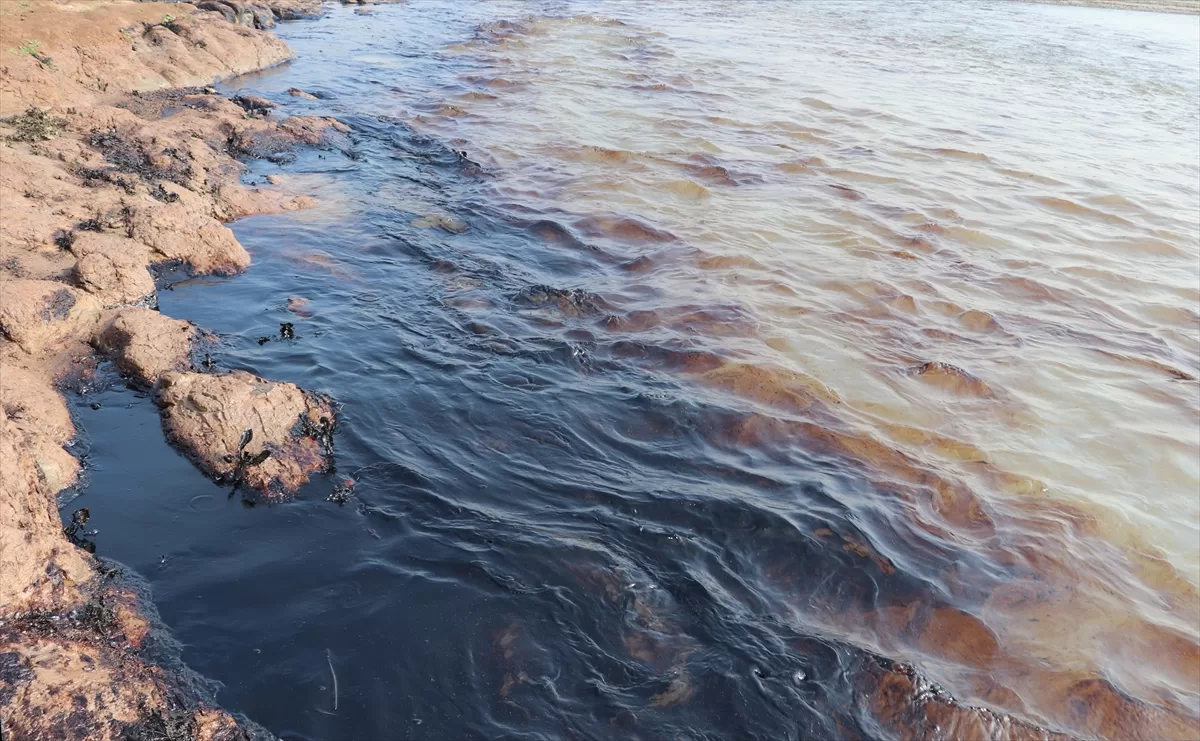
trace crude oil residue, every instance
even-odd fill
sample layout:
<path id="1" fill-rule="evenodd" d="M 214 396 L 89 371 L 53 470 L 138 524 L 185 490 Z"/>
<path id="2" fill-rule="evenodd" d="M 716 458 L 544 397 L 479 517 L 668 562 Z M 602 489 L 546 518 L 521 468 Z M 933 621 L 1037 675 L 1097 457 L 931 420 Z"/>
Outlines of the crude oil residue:
<path id="1" fill-rule="evenodd" d="M 1029 733 L 1026 723 L 1082 736 L 1193 738 L 1200 732 L 1200 469 L 1200 28 L 1197 18 L 994 2 L 487 2 L 416 1 L 281 26 L 299 61 L 235 83 L 294 112 L 336 116 L 353 127 L 352 146 L 251 169 L 320 200 L 318 209 L 234 224 L 256 263 L 239 278 L 186 281 L 161 295 L 163 311 L 221 333 L 214 360 L 333 394 L 344 406 L 336 441 L 338 472 L 284 504 L 248 507 L 204 480 L 162 443 L 149 401 L 114 387 L 97 412 L 80 401 L 94 471 L 86 497 L 100 552 L 141 570 L 193 668 L 226 684 L 220 700 L 286 738 L 816 738 Z"/>

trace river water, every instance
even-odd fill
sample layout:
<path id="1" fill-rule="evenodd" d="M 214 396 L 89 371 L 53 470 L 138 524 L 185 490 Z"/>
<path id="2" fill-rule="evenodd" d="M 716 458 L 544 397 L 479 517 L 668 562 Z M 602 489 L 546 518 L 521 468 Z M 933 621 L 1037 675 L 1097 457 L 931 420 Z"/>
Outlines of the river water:
<path id="1" fill-rule="evenodd" d="M 275 99 L 286 113 L 334 114 L 355 128 L 350 147 L 252 165 L 250 181 L 272 173 L 322 201 L 313 212 L 249 218 L 232 226 L 256 263 L 237 278 L 186 280 L 161 294 L 162 310 L 220 333 L 215 361 L 328 392 L 343 404 L 335 476 L 312 483 L 293 502 L 249 507 L 206 481 L 162 442 L 150 401 L 116 385 L 80 399 L 99 551 L 148 575 L 160 610 L 196 670 L 225 684 L 219 700 L 287 738 L 816 738 L 894 735 L 862 681 L 862 661 L 906 661 L 961 702 L 1082 736 L 1192 738 L 1200 731 L 1200 27 L 1197 17 L 995 2 L 419 1 L 280 26 L 298 61 L 230 85 Z M 341 507 L 325 497 L 347 475 L 356 494 Z M 295 341 L 257 341 L 294 322 Z M 292 85 L 321 94 L 316 102 L 287 96 Z"/>

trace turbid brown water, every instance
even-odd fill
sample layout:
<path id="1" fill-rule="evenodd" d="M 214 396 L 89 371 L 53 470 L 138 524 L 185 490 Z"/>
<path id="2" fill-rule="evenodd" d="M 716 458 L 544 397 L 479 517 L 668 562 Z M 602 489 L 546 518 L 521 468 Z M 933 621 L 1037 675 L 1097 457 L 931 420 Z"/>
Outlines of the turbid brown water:
<path id="1" fill-rule="evenodd" d="M 188 490 L 157 520 L 173 571 L 157 580 L 164 617 L 192 645 L 231 649 L 185 656 L 204 673 L 231 683 L 224 701 L 272 728 L 313 737 L 590 736 L 804 737 L 900 735 L 918 714 L 932 735 L 941 695 L 886 662 L 904 661 L 964 703 L 1078 736 L 1192 738 L 1200 731 L 1200 395 L 1200 27 L 1196 18 L 1023 4 L 847 2 L 495 2 L 470 5 L 428 0 L 283 31 L 302 61 L 243 84 L 290 106 L 339 115 L 356 129 L 354 150 L 299 162 L 326 205 L 301 217 L 249 219 L 236 229 L 257 260 L 247 275 L 219 285 L 179 284 L 162 307 L 229 336 L 221 361 L 331 392 L 346 404 L 337 463 L 357 481 L 353 511 L 315 497 L 249 514 Z M 295 697 L 329 708 L 328 656 L 337 656 L 341 711 L 295 717 Z M 149 569 L 161 553 L 111 539 L 117 557 Z M 294 320 L 295 340 L 259 344 L 254 338 Z M 286 100 L 289 86 L 324 93 L 325 100 Z M 229 625 L 208 626 L 214 607 Z"/>

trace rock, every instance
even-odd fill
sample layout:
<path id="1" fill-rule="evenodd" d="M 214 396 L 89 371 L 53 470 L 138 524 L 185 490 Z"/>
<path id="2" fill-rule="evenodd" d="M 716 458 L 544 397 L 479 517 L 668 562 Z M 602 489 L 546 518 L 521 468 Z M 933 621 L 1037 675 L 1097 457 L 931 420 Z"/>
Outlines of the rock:
<path id="1" fill-rule="evenodd" d="M 36 354 L 69 340 L 87 336 L 100 317 L 99 304 L 95 298 L 59 282 L 42 280 L 15 280 L 0 283 L 0 331 L 29 354 Z"/>
<path id="2" fill-rule="evenodd" d="M 414 227 L 426 229 L 435 229 L 440 228 L 455 234 L 466 232 L 469 228 L 466 224 L 448 215 L 434 213 L 425 215 L 416 219 L 411 222 Z"/>
<path id="3" fill-rule="evenodd" d="M 288 117 L 277 125 L 263 126 L 266 122 L 259 120 L 247 120 L 245 126 L 235 131 L 228 139 L 228 146 L 232 151 L 251 157 L 278 161 L 300 145 L 317 146 L 328 146 L 336 141 L 335 135 L 348 133 L 351 128 L 331 117 L 305 116 Z"/>
<path id="4" fill-rule="evenodd" d="M 0 375 L 0 402 L 10 422 L 20 428 L 28 435 L 44 436 L 60 446 L 75 436 L 75 430 L 67 405 L 48 377 L 36 369 L 20 367 L 14 363 L 6 362 Z"/>
<path id="5" fill-rule="evenodd" d="M 157 400 L 162 409 L 163 425 L 169 439 L 184 452 L 207 474 L 222 482 L 242 483 L 265 494 L 279 495 L 291 492 L 309 479 L 309 475 L 328 466 L 334 411 L 329 401 L 289 383 L 268 381 L 241 370 L 221 375 L 194 373 L 166 373 L 161 377 Z"/>
<path id="6" fill-rule="evenodd" d="M 262 97 L 250 95 L 239 95 L 232 98 L 233 102 L 240 106 L 249 113 L 254 114 L 265 114 L 272 109 L 277 108 L 276 104 Z"/>
<path id="7" fill-rule="evenodd" d="M 221 218 L 235 218 L 248 215 L 283 212 L 313 208 L 316 204 L 316 199 L 305 195 L 295 195 L 286 191 L 267 188 L 246 188 L 239 185 L 231 185 L 221 188 L 219 195 L 220 199 L 218 206 Z"/>
<path id="8" fill-rule="evenodd" d="M 280 128 L 292 135 L 300 142 L 313 146 L 317 146 L 326 143 L 331 131 L 346 134 L 350 132 L 351 128 L 345 124 L 331 117 L 305 116 L 294 116 L 284 120 L 280 124 Z"/>
<path id="9" fill-rule="evenodd" d="M 130 307 L 117 313 L 99 334 L 96 340 L 97 348 L 114 359 L 118 369 L 144 384 L 153 386 L 164 373 L 189 368 L 189 357 L 196 334 L 196 328 L 188 322 L 169 318 L 156 311 L 140 307 Z"/>
<path id="10" fill-rule="evenodd" d="M 703 373 L 699 378 L 705 384 L 742 397 L 797 413 L 803 412 L 815 403 L 836 404 L 840 401 L 836 393 L 816 379 L 791 370 L 771 365 L 758 365 L 730 361 L 715 369 Z"/>
<path id="11" fill-rule="evenodd" d="M 100 569 L 85 549 L 88 542 L 65 534 L 55 494 L 76 482 L 79 462 L 67 448 L 76 432 L 56 382 L 88 373 L 94 357 L 86 341 L 104 344 L 127 372 L 148 383 L 185 365 L 194 328 L 143 309 L 102 310 L 154 294 L 148 263 L 176 258 L 202 273 L 234 273 L 249 264 L 249 257 L 219 220 L 257 211 L 304 207 L 311 199 L 267 192 L 250 194 L 238 183 L 244 168 L 227 144 L 232 130 L 271 131 L 294 147 L 301 141 L 265 116 L 247 116 L 245 107 L 216 94 L 211 83 L 277 64 L 294 56 L 283 41 L 256 30 L 274 25 L 275 18 L 320 14 L 322 0 L 197 0 L 217 12 L 182 4 L 36 1 L 6 4 L 0 28 L 6 54 L 0 81 L 0 118 L 37 108 L 49 112 L 0 124 L 0 135 L 25 134 L 0 146 L 0 466 L 0 738 L 76 741 L 185 738 L 208 741 L 269 737 L 208 706 L 206 693 L 168 653 L 141 654 L 149 635 L 164 633 L 144 605 L 116 594 L 113 568 Z M 280 461 L 255 467 L 289 483 L 306 469 L 295 461 L 303 454 L 322 463 L 330 430 L 320 426 L 319 406 L 333 419 L 329 406 L 303 394 L 301 407 L 317 414 L 316 438 L 271 442 Z M 287 384 L 266 396 L 291 398 Z M 153 663 L 159 657 L 172 661 L 170 669 Z"/>
<path id="12" fill-rule="evenodd" d="M 292 20 L 317 18 L 324 14 L 323 0 L 263 0 L 262 4 L 270 8 L 275 17 L 279 20 Z"/>
<path id="13" fill-rule="evenodd" d="M 218 710 L 207 709 L 197 712 L 193 717 L 195 732 L 194 737 L 195 741 L 240 741 L 248 737 L 229 714 Z"/>
<path id="14" fill-rule="evenodd" d="M 310 303 L 307 298 L 293 296 L 288 298 L 287 307 L 288 311 L 301 317 L 308 318 L 312 316 L 311 310 L 306 308 Z"/>
<path id="15" fill-rule="evenodd" d="M 240 8 L 236 18 L 245 25 L 230 25 L 221 11 L 189 13 L 182 4 L 177 9 L 162 5 L 134 3 L 71 4 L 34 2 L 19 14 L 6 14 L 4 25 L 6 39 L 37 40 L 40 54 L 53 60 L 53 65 L 44 64 L 32 55 L 5 55 L 6 72 L 0 80 L 0 116 L 16 115 L 31 105 L 85 108 L 119 92 L 134 90 L 146 91 L 171 86 L 205 85 L 276 64 L 295 56 L 283 41 L 257 29 L 274 23 L 273 4 L 292 5 L 303 10 L 321 5 L 304 0 L 266 0 L 256 3 L 216 3 Z M 167 25 L 161 20 L 168 12 L 177 17 Z"/>
<path id="16" fill-rule="evenodd" d="M 239 2 L 238 0 L 207 0 L 197 4 L 196 8 L 218 12 L 229 22 L 250 28 L 263 29 L 268 29 L 275 26 L 275 16 L 271 9 L 265 5 Z"/>
<path id="17" fill-rule="evenodd" d="M 855 673 L 865 710 L 891 737 L 911 739 L 931 739 L 940 738 L 1005 739 L 1009 741 L 1074 741 L 1073 737 L 1042 728 L 1014 717 L 963 704 L 916 673 L 911 666 L 872 657 L 860 659 L 861 669 Z"/>
<path id="18" fill-rule="evenodd" d="M 175 700 L 175 694 L 165 686 L 164 673 L 136 660 L 133 654 L 120 647 L 127 642 L 119 618 L 104 600 L 96 599 L 78 611 L 54 614 L 45 619 L 54 619 L 54 629 L 30 640 L 17 640 L 10 634 L 0 634 L 0 651 L 16 680 L 4 704 L 5 730 L 14 739 L 55 739 L 59 741 L 126 741 L 130 739 L 203 739 L 229 741 L 248 738 L 242 732 L 203 736 L 191 733 L 191 729 L 229 729 L 229 720 L 217 727 L 206 708 L 193 715 Z"/>
<path id="19" fill-rule="evenodd" d="M 294 87 L 288 89 L 287 93 L 291 96 L 311 100 L 317 100 L 319 97 L 303 90 Z"/>
<path id="20" fill-rule="evenodd" d="M 151 247 L 164 258 L 181 260 L 189 265 L 196 273 L 205 274 L 230 275 L 238 272 L 250 265 L 250 256 L 235 238 L 229 229 L 202 211 L 202 206 L 192 201 L 198 197 L 183 189 L 178 189 L 181 196 L 179 201 L 140 208 L 133 214 L 130 227 L 134 237 Z"/>
<path id="21" fill-rule="evenodd" d="M 0 375 L 0 403 L 8 417 L 10 429 L 34 466 L 34 470 L 46 490 L 53 494 L 75 483 L 80 462 L 61 447 L 75 436 L 75 430 L 67 406 L 45 374 L 8 362 Z"/>
<path id="22" fill-rule="evenodd" d="M 982 398 L 991 398 L 995 396 L 994 391 L 982 380 L 959 367 L 939 361 L 931 361 L 922 364 L 911 371 L 914 376 L 927 383 L 954 394 L 972 396 Z"/>
<path id="23" fill-rule="evenodd" d="M 69 544 L 63 537 L 54 494 L 40 476 L 35 458 L 37 452 L 28 444 L 33 437 L 19 427 L 6 410 L 14 400 L 7 392 L 0 408 L 0 482 L 0 618 L 35 606 L 39 608 L 67 606 L 79 602 L 77 586 L 92 577 L 89 557 Z M 5 385 L 13 383 L 6 368 Z"/>
<path id="24" fill-rule="evenodd" d="M 155 293 L 155 284 L 145 266 L 148 261 L 148 250 L 132 240 L 107 234 L 91 232 L 80 232 L 75 235 L 71 250 L 78 258 L 74 273 L 76 281 L 83 289 L 96 296 L 106 308 L 140 301 Z"/>

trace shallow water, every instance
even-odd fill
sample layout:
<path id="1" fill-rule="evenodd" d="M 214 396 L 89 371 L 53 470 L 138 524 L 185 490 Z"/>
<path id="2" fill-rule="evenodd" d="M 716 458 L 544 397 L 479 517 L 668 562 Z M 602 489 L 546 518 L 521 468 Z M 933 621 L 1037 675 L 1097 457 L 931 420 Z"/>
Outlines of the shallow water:
<path id="1" fill-rule="evenodd" d="M 351 150 L 306 153 L 289 165 L 252 164 L 251 181 L 276 172 L 323 203 L 312 212 L 249 218 L 232 226 L 256 262 L 242 277 L 183 281 L 159 296 L 163 311 L 220 333 L 215 361 L 328 392 L 343 403 L 336 474 L 284 504 L 249 507 L 204 479 L 163 443 L 150 401 L 118 386 L 78 399 L 92 481 L 83 498 L 99 531 L 98 550 L 145 573 L 191 667 L 225 684 L 220 700 L 287 738 L 614 737 L 798 738 L 889 735 L 866 708 L 863 663 L 877 655 L 910 662 L 961 700 L 1080 734 L 1194 737 L 1200 708 L 1200 187 L 1200 25 L 1191 17 L 1002 3 L 415 2 L 281 26 L 299 61 L 235 83 L 280 102 L 284 112 L 334 114 L 355 128 Z M 356 495 L 342 508 L 324 498 L 342 476 L 356 479 Z M 258 342 L 294 321 L 296 340 Z M 318 102 L 286 96 L 292 85 L 323 94 Z"/>

